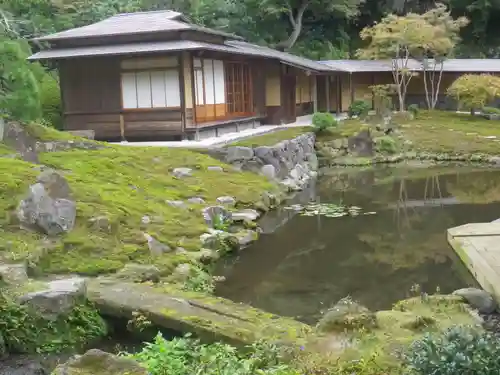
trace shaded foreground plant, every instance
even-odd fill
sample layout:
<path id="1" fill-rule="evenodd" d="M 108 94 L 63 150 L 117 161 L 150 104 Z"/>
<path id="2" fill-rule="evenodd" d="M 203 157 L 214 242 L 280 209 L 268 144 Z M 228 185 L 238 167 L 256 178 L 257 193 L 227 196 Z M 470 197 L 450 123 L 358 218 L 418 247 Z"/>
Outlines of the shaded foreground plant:
<path id="1" fill-rule="evenodd" d="M 500 374 L 500 341 L 498 337 L 488 332 L 483 332 L 476 328 L 467 326 L 453 326 L 441 334 L 427 334 L 421 339 L 414 342 L 404 356 L 404 360 L 414 374 L 425 375 L 431 374 L 440 375 L 495 375 Z"/>
<path id="2" fill-rule="evenodd" d="M 299 375 L 299 373 L 284 363 L 277 346 L 261 342 L 256 343 L 242 352 L 238 352 L 236 348 L 226 344 L 218 343 L 205 345 L 187 335 L 183 338 L 175 338 L 170 341 L 164 339 L 159 332 L 154 341 L 147 344 L 141 352 L 136 354 L 130 354 L 124 353 L 123 355 L 136 360 L 146 368 L 153 375 L 200 375 L 204 374 L 217 375 Z"/>

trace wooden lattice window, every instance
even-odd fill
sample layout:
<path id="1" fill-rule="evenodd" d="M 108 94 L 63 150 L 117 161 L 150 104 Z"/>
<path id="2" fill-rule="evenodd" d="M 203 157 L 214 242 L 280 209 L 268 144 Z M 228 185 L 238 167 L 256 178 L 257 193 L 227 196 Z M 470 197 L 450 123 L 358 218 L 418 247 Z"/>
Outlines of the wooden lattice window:
<path id="1" fill-rule="evenodd" d="M 225 78 L 226 100 L 226 111 L 228 115 L 250 115 L 253 111 L 253 98 L 251 74 L 249 65 L 241 62 L 225 62 Z"/>

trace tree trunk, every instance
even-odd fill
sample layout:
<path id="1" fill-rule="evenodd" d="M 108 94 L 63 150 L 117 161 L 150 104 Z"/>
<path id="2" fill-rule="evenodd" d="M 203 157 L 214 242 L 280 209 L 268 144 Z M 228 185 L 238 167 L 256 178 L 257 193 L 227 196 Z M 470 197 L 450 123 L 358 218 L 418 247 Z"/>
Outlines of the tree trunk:
<path id="1" fill-rule="evenodd" d="M 283 51 L 291 49 L 297 41 L 302 31 L 302 24 L 303 18 L 305 11 L 309 5 L 311 0 L 302 0 L 296 14 L 294 16 L 292 7 L 290 5 L 287 11 L 289 18 L 290 23 L 293 29 L 292 33 L 290 35 L 287 40 L 281 42 L 276 45 L 276 49 Z"/>

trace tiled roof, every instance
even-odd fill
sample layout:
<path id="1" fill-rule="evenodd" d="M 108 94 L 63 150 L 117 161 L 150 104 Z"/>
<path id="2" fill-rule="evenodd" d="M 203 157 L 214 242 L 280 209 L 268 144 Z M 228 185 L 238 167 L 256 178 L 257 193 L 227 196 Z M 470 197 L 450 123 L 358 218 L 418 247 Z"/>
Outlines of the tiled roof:
<path id="1" fill-rule="evenodd" d="M 210 34 L 214 34 L 229 37 L 235 39 L 242 39 L 237 36 L 219 31 L 206 28 L 190 23 L 189 20 L 180 13 L 166 10 L 168 11 L 137 12 L 135 13 L 125 13 L 116 15 L 93 24 L 56 33 L 41 37 L 36 39 L 42 41 L 54 41 L 66 39 L 97 37 L 120 35 L 128 35 L 169 31 L 195 30 Z"/>
<path id="2" fill-rule="evenodd" d="M 349 72 L 387 72 L 392 71 L 392 60 L 331 60 L 329 61 L 320 61 L 320 63 L 324 64 L 334 69 Z M 469 72 L 500 72 L 500 59 L 447 59 L 443 65 L 443 71 L 448 72 L 460 72 L 464 73 Z M 407 63 L 410 70 L 417 71 L 422 71 L 422 64 L 415 60 L 411 60 Z M 440 68 L 438 64 L 438 69 Z"/>

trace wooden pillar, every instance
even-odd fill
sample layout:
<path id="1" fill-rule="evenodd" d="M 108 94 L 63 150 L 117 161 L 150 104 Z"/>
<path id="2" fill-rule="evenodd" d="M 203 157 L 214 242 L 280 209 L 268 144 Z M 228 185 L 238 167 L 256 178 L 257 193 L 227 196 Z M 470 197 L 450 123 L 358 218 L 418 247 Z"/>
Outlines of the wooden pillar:
<path id="1" fill-rule="evenodd" d="M 326 110 L 329 114 L 330 110 L 330 76 L 328 75 L 325 76 L 326 84 L 326 102 L 327 100 L 326 106 Z"/>
<path id="2" fill-rule="evenodd" d="M 339 115 L 342 113 L 342 87 L 341 76 L 339 73 L 336 77 L 336 81 L 337 99 L 337 109 L 336 114 Z"/>
<path id="3" fill-rule="evenodd" d="M 125 126 L 123 113 L 120 113 L 119 119 L 120 123 L 120 130 L 121 140 L 123 141 L 127 140 L 125 138 Z"/>
<path id="4" fill-rule="evenodd" d="M 350 73 L 349 74 L 349 83 L 350 97 L 351 105 L 354 101 L 355 96 L 354 93 L 354 89 L 352 76 L 352 72 Z"/>
<path id="5" fill-rule="evenodd" d="M 181 51 L 178 56 L 178 63 L 179 85 L 180 98 L 181 112 L 181 135 L 184 140 L 186 133 L 186 123 L 187 113 L 186 109 L 185 86 L 185 74 L 184 76 L 185 56 Z"/>
<path id="6" fill-rule="evenodd" d="M 312 76 L 313 82 L 312 88 L 313 102 L 313 113 L 316 113 L 318 110 L 318 103 L 317 84 L 317 76 L 315 75 Z"/>
<path id="7" fill-rule="evenodd" d="M 199 138 L 199 134 L 197 117 L 196 112 L 196 83 L 195 78 L 196 80 L 194 65 L 194 59 L 193 55 L 190 51 L 189 53 L 190 67 L 191 82 L 192 102 L 192 107 L 193 127 L 194 125 L 196 129 L 195 132 L 195 139 L 198 140 Z"/>

